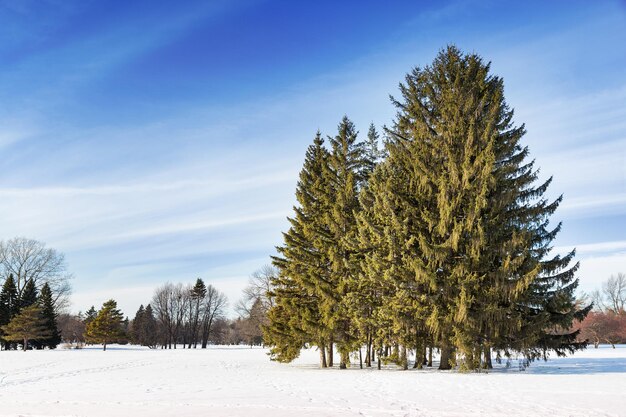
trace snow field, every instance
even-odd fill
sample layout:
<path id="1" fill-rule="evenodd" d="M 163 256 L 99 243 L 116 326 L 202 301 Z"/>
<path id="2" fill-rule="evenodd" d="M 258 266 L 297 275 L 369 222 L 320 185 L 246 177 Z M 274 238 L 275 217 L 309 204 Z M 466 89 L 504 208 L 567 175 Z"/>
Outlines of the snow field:
<path id="1" fill-rule="evenodd" d="M 487 374 L 444 372 L 434 370 L 358 369 L 358 365 L 347 370 L 317 368 L 318 351 L 306 349 L 292 365 L 270 362 L 265 349 L 242 347 L 212 347 L 206 350 L 151 350 L 130 346 L 111 346 L 104 352 L 95 347 L 80 350 L 14 351 L 0 352 L 0 416 L 278 416 L 434 416 L 438 417 L 469 416 L 540 416 L 561 417 L 626 416 L 626 346 L 592 348 L 568 358 L 556 358 L 546 363 L 538 362 L 521 372 L 515 361 L 509 369 L 501 367 Z"/>

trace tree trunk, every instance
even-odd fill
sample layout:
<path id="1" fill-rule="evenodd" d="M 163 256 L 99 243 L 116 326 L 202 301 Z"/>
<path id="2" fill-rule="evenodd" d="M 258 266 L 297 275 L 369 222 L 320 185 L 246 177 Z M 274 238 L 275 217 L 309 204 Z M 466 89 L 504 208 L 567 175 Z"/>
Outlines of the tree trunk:
<path id="1" fill-rule="evenodd" d="M 342 369 L 347 369 L 347 364 L 349 361 L 348 353 L 342 352 L 340 354 L 340 363 L 339 368 Z"/>
<path id="2" fill-rule="evenodd" d="M 360 346 L 359 349 L 359 355 L 360 369 L 363 369 L 363 365 L 362 350 Z"/>
<path id="3" fill-rule="evenodd" d="M 422 341 L 419 338 L 416 330 L 416 339 L 417 339 L 415 347 L 415 359 L 414 363 L 413 368 L 422 369 L 422 367 L 425 363 L 426 358 L 425 357 L 425 346 L 422 345 Z"/>
<path id="4" fill-rule="evenodd" d="M 381 353 L 382 349 L 379 349 L 377 357 L 377 366 L 378 370 L 381 370 Z"/>
<path id="5" fill-rule="evenodd" d="M 323 368 L 327 368 L 327 365 L 325 348 L 323 345 L 319 347 L 320 357 L 320 367 Z"/>
<path id="6" fill-rule="evenodd" d="M 23 346 L 23 351 L 25 352 L 27 351 L 28 339 L 26 338 L 24 338 L 23 343 L 24 343 Z"/>
<path id="7" fill-rule="evenodd" d="M 400 350 L 400 359 L 401 365 L 403 370 L 408 370 L 408 359 L 407 350 L 406 346 L 402 346 L 402 347 Z"/>
<path id="8" fill-rule="evenodd" d="M 433 355 L 433 347 L 431 346 L 429 346 L 428 351 L 428 361 L 427 365 L 428 367 L 432 367 Z"/>
<path id="9" fill-rule="evenodd" d="M 334 363 L 333 346 L 333 342 L 331 341 L 328 348 L 328 367 L 333 367 Z"/>
<path id="10" fill-rule="evenodd" d="M 451 363 L 450 364 L 452 357 L 452 348 L 449 346 L 442 346 L 441 349 L 441 353 L 440 364 L 438 369 L 441 370 L 448 370 L 452 368 Z"/>
<path id="11" fill-rule="evenodd" d="M 103 351 L 106 351 L 106 347 L 107 345 L 106 340 L 103 344 Z"/>
<path id="12" fill-rule="evenodd" d="M 490 347 L 485 347 L 484 350 L 484 363 L 483 365 L 484 369 L 493 369 L 491 353 L 491 351 Z"/>
<path id="13" fill-rule="evenodd" d="M 366 367 L 371 367 L 371 353 L 370 355 L 371 347 L 371 336 L 369 333 L 367 337 L 366 348 L 365 363 Z"/>

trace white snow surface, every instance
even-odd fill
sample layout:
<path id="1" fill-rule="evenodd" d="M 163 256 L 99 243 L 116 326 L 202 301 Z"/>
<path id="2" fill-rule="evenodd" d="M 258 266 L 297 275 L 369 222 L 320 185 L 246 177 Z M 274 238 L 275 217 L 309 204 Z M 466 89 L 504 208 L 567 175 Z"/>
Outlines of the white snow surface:
<path id="1" fill-rule="evenodd" d="M 591 348 L 567 358 L 555 358 L 547 362 L 536 362 L 522 372 L 515 360 L 508 369 L 502 365 L 488 373 L 463 373 L 427 369 L 403 371 L 390 366 L 380 371 L 376 369 L 358 369 L 358 364 L 347 370 L 317 368 L 318 354 L 315 350 L 304 350 L 298 360 L 290 364 L 271 363 L 265 349 L 242 347 L 211 347 L 205 350 L 152 350 L 130 346 L 110 346 L 105 353 L 96 346 L 78 350 L 28 351 L 0 351 L 0 416 L 273 416 L 534 416 L 626 416 L 626 346 Z"/>

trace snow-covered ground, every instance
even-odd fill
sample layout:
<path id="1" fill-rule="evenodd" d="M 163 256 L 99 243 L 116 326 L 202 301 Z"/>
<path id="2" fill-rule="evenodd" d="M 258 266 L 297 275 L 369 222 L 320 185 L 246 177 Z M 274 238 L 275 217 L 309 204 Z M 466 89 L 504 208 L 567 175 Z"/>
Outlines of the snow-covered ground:
<path id="1" fill-rule="evenodd" d="M 534 363 L 524 372 L 515 363 L 508 369 L 501 368 L 487 374 L 463 374 L 430 370 L 358 369 L 317 369 L 318 353 L 305 350 L 297 361 L 287 365 L 270 362 L 264 349 L 240 347 L 215 347 L 205 350 L 150 350 L 134 347 L 111 346 L 106 352 L 96 349 L 14 352 L 0 352 L 0 416 L 273 416 L 550 416 L 626 416 L 626 347 L 590 349 L 569 358 Z"/>

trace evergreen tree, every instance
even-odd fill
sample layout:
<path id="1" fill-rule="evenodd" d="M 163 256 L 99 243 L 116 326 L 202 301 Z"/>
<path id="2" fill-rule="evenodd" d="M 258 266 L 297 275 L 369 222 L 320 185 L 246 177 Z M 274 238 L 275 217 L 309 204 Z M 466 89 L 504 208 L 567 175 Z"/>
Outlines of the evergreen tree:
<path id="1" fill-rule="evenodd" d="M 365 160 L 363 143 L 357 141 L 358 133 L 353 124 L 345 115 L 338 127 L 338 135 L 329 138 L 331 149 L 326 172 L 330 187 L 327 197 L 328 210 L 325 212 L 330 238 L 324 246 L 330 265 L 330 280 L 326 282 L 318 280 L 322 295 L 321 311 L 326 325 L 332 330 L 340 356 L 340 368 L 346 368 L 349 362 L 349 354 L 358 348 L 359 338 L 353 323 L 350 318 L 350 303 L 345 297 L 358 283 L 358 253 L 354 247 L 357 230 L 355 214 L 359 211 L 358 191 L 365 182 L 369 173 Z"/>
<path id="2" fill-rule="evenodd" d="M 329 184 L 326 174 L 329 155 L 319 131 L 312 144 L 308 147 L 303 167 L 300 173 L 296 194 L 298 205 L 294 210 L 295 216 L 289 219 L 291 227 L 284 235 L 284 245 L 277 248 L 279 256 L 273 257 L 273 263 L 279 270 L 278 276 L 272 279 L 272 292 L 269 296 L 274 298 L 274 305 L 268 312 L 269 323 L 264 332 L 266 344 L 271 346 L 272 359 L 280 361 L 291 361 L 297 357 L 302 346 L 308 343 L 319 347 L 320 353 L 320 363 L 321 367 L 332 366 L 332 334 L 330 328 L 321 316 L 322 300 L 327 297 L 324 292 L 332 292 L 334 288 L 322 285 L 330 282 L 329 260 L 324 249 L 329 241 L 329 230 L 325 221 L 328 208 L 328 196 Z"/>
<path id="3" fill-rule="evenodd" d="M 16 285 L 12 274 L 10 274 L 4 283 L 0 292 L 0 327 L 8 324 L 11 320 L 19 311 L 19 299 Z M 0 331 L 0 337 L 3 341 L 4 350 L 10 348 L 10 343 L 2 337 L 3 333 Z"/>
<path id="4" fill-rule="evenodd" d="M 157 329 L 156 320 L 150 304 L 145 307 L 141 304 L 133 320 L 130 335 L 131 341 L 132 343 L 152 348 L 156 347 L 157 337 L 156 333 Z"/>
<path id="5" fill-rule="evenodd" d="M 453 46 L 440 53 L 431 66 L 411 72 L 401 86 L 402 101 L 393 101 L 399 110 L 390 145 L 390 161 L 403 171 L 412 187 L 406 195 L 406 205 L 419 209 L 412 243 L 418 256 L 411 259 L 411 266 L 419 283 L 430 289 L 432 304 L 427 323 L 442 352 L 442 368 L 449 368 L 456 348 L 466 369 L 475 369 L 484 360 L 489 362 L 488 348 L 522 351 L 532 360 L 547 348 L 553 348 L 560 352 L 576 349 L 572 334 L 563 334 L 575 318 L 584 316 L 585 311 L 575 308 L 573 292 L 577 285 L 574 275 L 577 266 L 566 269 L 574 254 L 544 260 L 560 226 L 549 230 L 548 219 L 558 206 L 560 198 L 549 204 L 543 196 L 550 181 L 534 186 L 537 176 L 532 164 L 525 161 L 528 151 L 518 144 L 525 128 L 512 125 L 513 113 L 504 100 L 502 79 L 489 74 L 489 67 L 477 54 L 464 55 Z"/>
<path id="6" fill-rule="evenodd" d="M 56 348 L 61 343 L 61 338 L 57 323 L 57 315 L 54 307 L 53 294 L 47 282 L 42 287 L 39 298 L 38 303 L 41 309 L 41 314 L 43 318 L 49 337 L 37 339 L 38 346 L 45 347 L 52 349 Z"/>
<path id="7" fill-rule="evenodd" d="M 37 289 L 33 280 L 31 279 L 26 282 L 24 287 L 20 296 L 20 309 L 30 306 L 36 303 L 38 298 Z"/>
<path id="8" fill-rule="evenodd" d="M 207 292 L 206 286 L 201 278 L 198 278 L 190 293 L 191 300 L 189 304 L 189 316 L 190 338 L 188 347 L 191 348 L 192 343 L 195 349 L 197 347 L 198 335 L 200 320 L 202 302 L 206 296 Z"/>
<path id="9" fill-rule="evenodd" d="M 155 348 L 157 344 L 157 329 L 158 331 L 157 322 L 153 310 L 150 304 L 148 304 L 144 311 L 142 323 L 142 345 L 152 348 Z"/>
<path id="10" fill-rule="evenodd" d="M 382 160 L 384 156 L 384 152 L 380 148 L 379 142 L 380 138 L 375 126 L 372 122 L 369 127 L 366 140 L 363 145 L 363 156 L 364 160 L 363 162 L 365 171 L 367 175 L 371 174 L 378 163 Z"/>
<path id="11" fill-rule="evenodd" d="M 103 344 L 103 350 L 106 351 L 107 344 L 115 341 L 125 336 L 123 327 L 124 325 L 124 316 L 117 307 L 117 303 L 112 299 L 104 303 L 94 320 L 88 323 L 86 327 L 86 339 L 91 343 L 98 343 Z"/>
<path id="12" fill-rule="evenodd" d="M 39 339 L 44 339 L 50 337 L 49 330 L 46 321 L 42 316 L 41 310 L 37 304 L 33 304 L 21 310 L 19 314 L 12 318 L 10 322 L 1 328 L 4 333 L 3 337 L 5 340 L 23 343 L 23 349 L 25 352 L 28 348 L 30 340 Z"/>
<path id="13" fill-rule="evenodd" d="M 93 305 L 86 311 L 85 315 L 84 320 L 83 319 L 85 325 L 89 324 L 92 321 L 97 317 L 98 313 L 98 312 Z"/>
<path id="14" fill-rule="evenodd" d="M 132 343 L 142 345 L 143 339 L 143 333 L 145 310 L 143 304 L 141 304 L 132 322 L 130 337 Z"/>
<path id="15" fill-rule="evenodd" d="M 361 261 L 362 274 L 360 288 L 355 292 L 357 300 L 352 304 L 368 308 L 368 314 L 361 317 L 371 317 L 369 324 L 374 344 L 377 348 L 380 362 L 384 347 L 394 347 L 392 356 L 386 355 L 385 360 L 395 362 L 404 368 L 408 367 L 405 350 L 414 348 L 418 357 L 425 348 L 430 334 L 425 327 L 425 318 L 428 314 L 427 290 L 416 278 L 410 263 L 418 254 L 412 244 L 414 223 L 411 219 L 418 214 L 403 198 L 407 193 L 408 182 L 395 165 L 386 160 L 376 168 L 367 185 L 360 194 L 362 211 L 357 214 L 359 244 L 363 254 Z M 421 366 L 422 361 L 418 361 L 416 365 Z"/>

